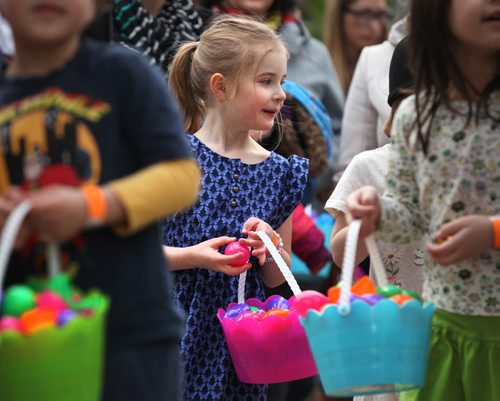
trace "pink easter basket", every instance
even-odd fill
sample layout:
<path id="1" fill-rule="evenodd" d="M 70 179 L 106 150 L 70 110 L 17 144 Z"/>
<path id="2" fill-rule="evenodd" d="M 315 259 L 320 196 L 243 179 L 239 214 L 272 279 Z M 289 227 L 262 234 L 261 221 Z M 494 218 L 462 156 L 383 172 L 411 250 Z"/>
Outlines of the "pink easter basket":
<path id="1" fill-rule="evenodd" d="M 293 308 L 295 297 L 301 291 L 291 272 L 270 240 L 264 233 L 258 232 L 260 237 L 268 248 L 294 294 L 289 300 L 291 312 L 284 318 L 279 316 L 268 316 L 261 320 L 249 318 L 238 320 L 224 317 L 226 310 L 220 308 L 217 314 L 222 326 L 231 357 L 239 380 L 246 383 L 259 384 L 267 384 L 292 381 L 316 375 L 317 369 L 303 328 L 299 320 L 298 312 Z M 267 306 L 276 295 L 272 295 L 265 302 L 252 298 L 245 301 L 248 306 L 255 306 L 267 310 Z M 238 294 L 238 303 L 245 303 L 244 292 L 246 277 L 246 271 L 240 275 Z M 232 302 L 227 308 L 237 304 Z"/>

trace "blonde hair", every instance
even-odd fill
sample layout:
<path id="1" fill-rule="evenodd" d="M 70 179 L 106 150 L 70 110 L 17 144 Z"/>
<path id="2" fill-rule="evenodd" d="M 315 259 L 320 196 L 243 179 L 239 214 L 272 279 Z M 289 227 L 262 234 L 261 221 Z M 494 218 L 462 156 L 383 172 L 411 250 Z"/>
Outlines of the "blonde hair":
<path id="1" fill-rule="evenodd" d="M 347 55 L 346 42 L 344 31 L 344 15 L 350 4 L 356 0 L 327 0 L 324 24 L 324 30 L 323 41 L 328 49 L 338 77 L 345 95 L 346 95 L 352 79 L 352 72 L 349 67 Z M 384 23 L 380 43 L 387 37 L 387 28 Z"/>
<path id="2" fill-rule="evenodd" d="M 216 73 L 222 74 L 228 81 L 229 96 L 234 96 L 237 90 L 237 82 L 241 75 L 250 68 L 254 66 L 270 51 L 278 48 L 285 49 L 278 35 L 271 29 L 264 24 L 251 19 L 232 15 L 223 15 L 214 19 L 210 26 L 203 32 L 199 42 L 190 42 L 181 46 L 173 60 L 169 77 L 169 82 L 172 90 L 179 102 L 184 114 L 185 128 L 191 132 L 195 132 L 199 129 L 210 98 L 209 85 L 211 77 Z"/>

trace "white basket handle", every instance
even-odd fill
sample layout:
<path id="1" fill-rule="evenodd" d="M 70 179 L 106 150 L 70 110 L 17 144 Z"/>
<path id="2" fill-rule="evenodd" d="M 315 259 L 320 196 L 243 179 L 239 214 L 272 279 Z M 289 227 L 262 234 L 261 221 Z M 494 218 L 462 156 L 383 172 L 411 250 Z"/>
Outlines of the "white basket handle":
<path id="1" fill-rule="evenodd" d="M 350 314 L 350 302 L 352 281 L 355 265 L 358 238 L 361 225 L 361 220 L 354 220 L 349 224 L 346 239 L 344 251 L 342 271 L 341 282 L 340 284 L 341 288 L 338 311 L 343 316 Z M 376 280 L 379 286 L 386 286 L 388 283 L 384 266 L 373 235 L 365 237 L 365 241 L 370 257 L 371 266 L 375 274 Z"/>
<path id="2" fill-rule="evenodd" d="M 6 273 L 9 258 L 16 238 L 23 221 L 33 206 L 30 201 L 24 201 L 15 208 L 9 215 L 5 222 L 3 230 L 0 239 L 0 289 L 3 288 L 3 283 Z M 60 269 L 59 260 L 59 248 L 58 244 L 52 243 L 47 244 L 48 264 L 48 272 L 50 277 L 52 277 L 59 273 Z"/>
<path id="3" fill-rule="evenodd" d="M 389 285 L 384 265 L 382 259 L 373 234 L 371 234 L 365 238 L 365 244 L 368 250 L 370 257 L 370 266 L 374 272 L 376 281 L 379 287 L 383 287 Z"/>
<path id="4" fill-rule="evenodd" d="M 297 282 L 290 269 L 287 265 L 271 240 L 266 233 L 261 231 L 257 231 L 256 233 L 261 239 L 266 246 L 277 265 L 291 289 L 294 295 L 298 295 L 302 292 Z M 239 277 L 238 288 L 238 303 L 245 303 L 245 297 L 244 295 L 247 271 L 241 273 Z"/>

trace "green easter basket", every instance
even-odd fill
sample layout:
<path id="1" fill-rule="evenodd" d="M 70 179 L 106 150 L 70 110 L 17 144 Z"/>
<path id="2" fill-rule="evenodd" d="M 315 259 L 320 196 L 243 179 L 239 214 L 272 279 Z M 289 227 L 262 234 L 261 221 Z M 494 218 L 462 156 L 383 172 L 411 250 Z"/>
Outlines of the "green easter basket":
<path id="1" fill-rule="evenodd" d="M 7 331 L 0 333 L 0 400 L 11 401 L 96 401 L 100 400 L 103 362 L 105 320 L 109 302 L 106 297 L 97 291 L 91 291 L 87 296 L 92 298 L 94 308 L 91 316 L 78 316 L 62 327 L 47 328 L 30 335 L 24 335 L 17 332 Z M 29 203 L 24 203 L 11 214 L 5 225 L 0 244 L 0 290 L 6 269 L 7 262 L 19 225 L 30 208 Z M 49 257 L 50 275 L 55 275 L 58 269 L 57 246 L 52 245 Z"/>

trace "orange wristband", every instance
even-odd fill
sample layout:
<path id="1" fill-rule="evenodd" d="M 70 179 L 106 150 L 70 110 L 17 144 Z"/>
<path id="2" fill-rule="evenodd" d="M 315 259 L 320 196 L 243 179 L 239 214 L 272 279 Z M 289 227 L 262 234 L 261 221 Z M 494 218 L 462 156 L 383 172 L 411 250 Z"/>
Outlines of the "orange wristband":
<path id="1" fill-rule="evenodd" d="M 500 216 L 494 216 L 490 218 L 492 223 L 493 230 L 494 236 L 494 246 L 497 250 L 498 249 L 500 248 Z"/>
<path id="2" fill-rule="evenodd" d="M 106 202 L 103 190 L 99 186 L 92 184 L 87 184 L 82 187 L 81 190 L 85 198 L 87 206 L 87 225 L 92 226 L 101 225 L 104 221 L 106 217 L 107 213 L 107 209 Z"/>
<path id="3" fill-rule="evenodd" d="M 278 247 L 279 243 L 279 237 L 277 233 L 275 231 L 272 239 L 272 243 L 276 246 L 274 247 Z"/>
<path id="4" fill-rule="evenodd" d="M 281 254 L 283 247 L 283 242 L 280 235 L 276 232 L 274 232 L 272 240 L 273 245 L 275 246 L 279 254 Z M 269 249 L 266 249 L 266 252 L 268 255 L 266 259 L 266 263 L 267 263 L 274 260 L 270 253 Z"/>
<path id="5" fill-rule="evenodd" d="M 283 243 L 281 238 L 279 234 L 275 231 L 274 232 L 273 236 L 271 240 L 273 244 L 278 250 L 280 252 L 283 247 Z M 269 250 L 265 249 L 267 250 L 265 251 L 269 253 Z"/>

